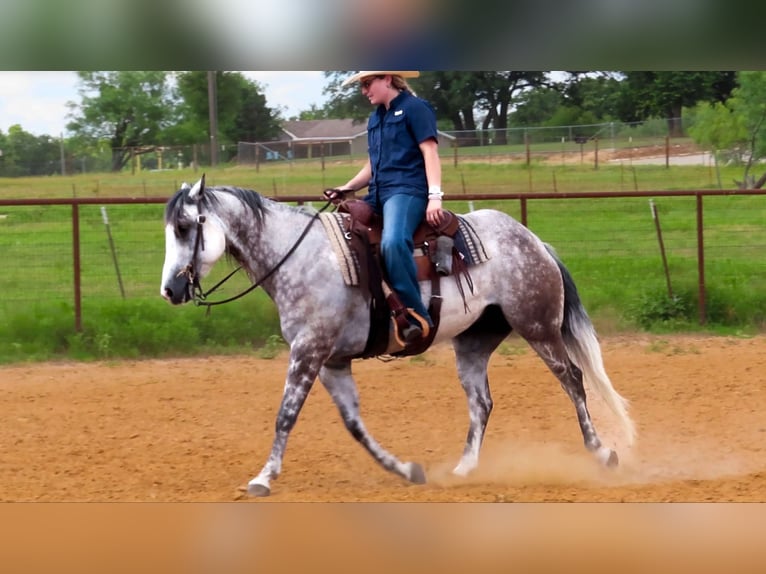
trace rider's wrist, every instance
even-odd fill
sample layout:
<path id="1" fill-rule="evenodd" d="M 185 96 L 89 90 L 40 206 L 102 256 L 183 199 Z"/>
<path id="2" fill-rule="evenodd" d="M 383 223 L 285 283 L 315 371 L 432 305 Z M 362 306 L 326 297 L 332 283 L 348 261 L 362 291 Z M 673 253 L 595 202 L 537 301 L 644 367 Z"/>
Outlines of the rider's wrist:
<path id="1" fill-rule="evenodd" d="M 444 194 L 441 189 L 441 186 L 437 185 L 430 185 L 428 191 L 428 196 L 429 200 L 432 199 L 436 199 L 441 200 Z"/>

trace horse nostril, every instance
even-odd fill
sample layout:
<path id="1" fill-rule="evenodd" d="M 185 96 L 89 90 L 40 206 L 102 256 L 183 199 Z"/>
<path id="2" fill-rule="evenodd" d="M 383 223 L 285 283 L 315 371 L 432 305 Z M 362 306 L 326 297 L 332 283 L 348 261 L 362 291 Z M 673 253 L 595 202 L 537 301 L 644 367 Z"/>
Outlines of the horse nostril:
<path id="1" fill-rule="evenodd" d="M 164 297 L 169 300 L 172 299 L 173 295 L 173 291 L 169 288 L 165 288 L 164 293 Z"/>

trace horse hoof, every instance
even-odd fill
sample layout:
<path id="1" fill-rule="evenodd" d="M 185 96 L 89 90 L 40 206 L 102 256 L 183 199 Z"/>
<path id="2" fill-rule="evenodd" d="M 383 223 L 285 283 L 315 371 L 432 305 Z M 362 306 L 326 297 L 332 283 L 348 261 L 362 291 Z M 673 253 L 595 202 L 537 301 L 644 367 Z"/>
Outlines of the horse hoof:
<path id="1" fill-rule="evenodd" d="M 606 467 L 609 468 L 616 468 L 619 464 L 619 459 L 617 454 L 613 449 L 610 453 L 608 458 L 606 462 Z"/>
<path id="2" fill-rule="evenodd" d="M 411 483 L 416 484 L 426 484 L 426 476 L 424 471 L 421 465 L 413 462 L 414 463 L 410 463 L 410 474 L 409 479 Z"/>
<path id="3" fill-rule="evenodd" d="M 249 484 L 247 490 L 247 495 L 255 497 L 266 497 L 270 495 L 270 487 L 260 484 Z"/>

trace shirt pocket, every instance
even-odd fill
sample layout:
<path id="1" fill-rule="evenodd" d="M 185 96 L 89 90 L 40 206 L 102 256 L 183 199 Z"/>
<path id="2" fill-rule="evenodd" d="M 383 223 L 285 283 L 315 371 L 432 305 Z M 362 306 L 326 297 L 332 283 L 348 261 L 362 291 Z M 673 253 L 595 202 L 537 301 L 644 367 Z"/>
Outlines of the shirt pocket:
<path id="1" fill-rule="evenodd" d="M 381 121 L 377 114 L 370 117 L 367 127 L 368 153 L 371 155 L 376 155 L 380 153 L 381 137 Z"/>
<path id="2" fill-rule="evenodd" d="M 385 147 L 387 152 L 409 149 L 417 145 L 414 141 L 410 133 L 406 119 L 404 114 L 388 116 L 383 124 L 382 129 L 383 146 Z"/>

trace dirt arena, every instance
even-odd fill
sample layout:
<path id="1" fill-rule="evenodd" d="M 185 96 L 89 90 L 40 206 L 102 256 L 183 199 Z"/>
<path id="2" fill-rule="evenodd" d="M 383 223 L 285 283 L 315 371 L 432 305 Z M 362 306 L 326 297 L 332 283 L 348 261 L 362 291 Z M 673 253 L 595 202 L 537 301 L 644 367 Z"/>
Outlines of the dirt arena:
<path id="1" fill-rule="evenodd" d="M 479 469 L 465 480 L 449 474 L 461 453 L 467 426 L 467 408 L 449 347 L 434 348 L 421 357 L 385 363 L 374 359 L 355 363 L 363 418 L 378 442 L 402 459 L 419 461 L 427 471 L 428 485 L 413 486 L 381 469 L 346 431 L 327 393 L 317 382 L 291 435 L 280 478 L 272 483 L 270 502 L 301 501 L 766 501 L 766 338 L 651 336 L 610 336 L 601 341 L 606 368 L 616 388 L 628 399 L 640 435 L 634 447 L 625 448 L 608 412 L 591 393 L 588 404 L 603 441 L 618 447 L 622 465 L 615 471 L 603 470 L 585 450 L 572 405 L 538 357 L 520 340 L 510 339 L 493 358 L 489 372 L 494 404 Z M 4 423 L 0 429 L 0 501 L 248 501 L 241 489 L 260 469 L 268 454 L 287 363 L 286 353 L 268 361 L 252 357 L 208 357 L 195 359 L 13 365 L 0 368 L 0 408 Z"/>

